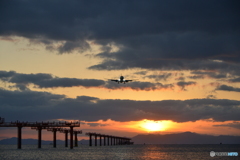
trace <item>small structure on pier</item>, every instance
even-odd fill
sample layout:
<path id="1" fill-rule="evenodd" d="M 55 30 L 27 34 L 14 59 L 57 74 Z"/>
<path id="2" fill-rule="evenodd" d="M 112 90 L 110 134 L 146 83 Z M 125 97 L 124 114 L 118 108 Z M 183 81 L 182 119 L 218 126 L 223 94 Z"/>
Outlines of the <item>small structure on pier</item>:
<path id="1" fill-rule="evenodd" d="M 0 127 L 17 127 L 18 129 L 18 149 L 21 149 L 22 130 L 22 127 L 30 127 L 33 129 L 39 130 L 38 131 L 38 148 L 41 148 L 41 135 L 42 129 L 58 128 L 69 127 L 70 129 L 70 147 L 72 150 L 73 146 L 73 128 L 76 127 L 80 127 L 80 123 L 79 121 L 75 122 L 22 122 L 18 121 L 12 122 L 5 122 L 4 118 L 1 118 L 0 116 Z"/>
<path id="2" fill-rule="evenodd" d="M 103 140 L 104 144 L 103 142 L 104 147 L 106 145 L 125 145 L 133 144 L 133 142 L 130 142 L 131 138 L 122 137 L 109 135 L 101 134 L 93 132 L 88 132 L 85 134 L 89 136 L 89 146 L 92 146 L 92 136 L 96 137 L 95 138 L 95 146 L 97 146 L 97 139 L 99 136 L 99 145 L 102 146 L 102 137 L 104 138 Z M 107 144 L 106 143 L 106 138 L 107 140 Z"/>

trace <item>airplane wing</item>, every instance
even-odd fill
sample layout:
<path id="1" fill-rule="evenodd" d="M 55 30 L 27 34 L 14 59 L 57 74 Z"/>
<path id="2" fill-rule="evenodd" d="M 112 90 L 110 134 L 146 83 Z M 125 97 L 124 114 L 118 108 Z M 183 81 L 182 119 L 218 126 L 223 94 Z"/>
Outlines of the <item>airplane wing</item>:
<path id="1" fill-rule="evenodd" d="M 128 82 L 133 80 L 125 80 L 125 82 Z"/>
<path id="2" fill-rule="evenodd" d="M 112 81 L 118 82 L 118 80 L 114 80 L 110 79 Z"/>

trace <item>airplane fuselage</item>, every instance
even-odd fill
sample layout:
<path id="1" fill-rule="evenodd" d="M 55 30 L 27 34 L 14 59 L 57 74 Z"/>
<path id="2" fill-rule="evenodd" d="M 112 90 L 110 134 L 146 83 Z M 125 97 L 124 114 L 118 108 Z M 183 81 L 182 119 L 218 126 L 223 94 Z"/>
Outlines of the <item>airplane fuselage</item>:
<path id="1" fill-rule="evenodd" d="M 118 81 L 118 83 L 125 83 L 124 77 L 122 75 Z"/>
<path id="2" fill-rule="evenodd" d="M 126 80 L 125 81 L 124 76 L 119 76 L 121 77 L 117 80 L 110 80 L 113 81 L 118 82 L 118 85 L 120 83 L 124 83 L 124 85 L 127 81 L 128 82 L 133 80 Z"/>

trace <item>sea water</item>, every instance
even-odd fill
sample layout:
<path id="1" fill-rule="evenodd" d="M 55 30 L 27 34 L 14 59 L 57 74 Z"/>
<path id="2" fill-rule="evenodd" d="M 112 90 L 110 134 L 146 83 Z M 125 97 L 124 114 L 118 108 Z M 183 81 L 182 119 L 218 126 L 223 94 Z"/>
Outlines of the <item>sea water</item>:
<path id="1" fill-rule="evenodd" d="M 152 145 L 148 144 L 144 145 L 139 145 L 129 145 L 107 146 L 96 146 L 80 145 L 71 149 L 67 148 L 62 145 L 58 145 L 56 149 L 51 145 L 42 145 L 42 149 L 38 149 L 36 145 L 23 145 L 21 149 L 17 149 L 17 145 L 0 145 L 0 160 L 64 160 L 96 160 L 146 160 L 150 159 L 169 160 L 188 160 L 223 159 L 240 159 L 240 156 L 217 156 L 211 157 L 210 154 L 211 151 L 218 152 L 238 152 L 240 155 L 240 145 L 231 145 L 225 144 L 219 145 L 208 145 L 204 144 L 200 145 L 180 144 Z"/>

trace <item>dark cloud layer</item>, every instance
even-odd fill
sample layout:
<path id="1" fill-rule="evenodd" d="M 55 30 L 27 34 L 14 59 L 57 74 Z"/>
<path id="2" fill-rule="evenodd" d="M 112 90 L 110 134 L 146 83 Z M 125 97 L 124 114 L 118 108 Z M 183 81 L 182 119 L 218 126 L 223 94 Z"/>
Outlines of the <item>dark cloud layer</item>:
<path id="1" fill-rule="evenodd" d="M 221 127 L 229 127 L 233 128 L 240 129 L 240 123 L 238 122 L 234 122 L 232 123 L 225 124 L 219 125 L 214 125 L 212 126 Z"/>
<path id="2" fill-rule="evenodd" d="M 228 80 L 231 82 L 240 82 L 240 77 L 232 79 Z"/>
<path id="3" fill-rule="evenodd" d="M 46 88 L 63 87 L 69 87 L 78 86 L 91 87 L 100 86 L 104 84 L 104 81 L 100 80 L 92 79 L 84 79 L 68 78 L 55 78 L 53 79 L 52 79 L 41 81 L 37 83 L 34 84 L 38 85 L 41 88 Z"/>
<path id="4" fill-rule="evenodd" d="M 6 80 L 10 77 L 11 77 L 17 73 L 13 71 L 6 72 L 8 71 L 0 71 L 0 79 L 2 80 Z"/>
<path id="5" fill-rule="evenodd" d="M 36 74 L 22 74 L 16 73 L 10 78 L 9 82 L 14 83 L 20 83 L 24 84 L 31 83 L 39 83 L 37 82 L 42 81 L 54 78 L 51 76 L 53 75 L 48 74 L 44 74 L 40 73 Z"/>
<path id="6" fill-rule="evenodd" d="M 165 85 L 161 83 L 142 82 L 135 81 L 137 82 L 132 82 L 125 84 L 121 85 L 121 86 L 117 83 L 108 82 L 104 87 L 108 88 L 109 89 L 119 89 L 130 88 L 134 90 L 147 90 L 145 91 L 153 90 L 170 89 L 171 89 L 175 86 L 172 84 L 165 84 Z"/>
<path id="7" fill-rule="evenodd" d="M 1 117 L 3 117 L 7 120 L 16 120 L 29 121 L 57 119 L 72 119 L 90 121 L 105 120 L 110 119 L 118 121 L 135 121 L 144 119 L 157 120 L 171 120 L 177 122 L 195 121 L 202 119 L 207 119 L 211 118 L 216 121 L 240 120 L 239 113 L 240 115 L 240 102 L 238 101 L 221 99 L 217 100 L 213 99 L 194 99 L 181 101 L 181 100 L 146 101 L 124 100 L 102 100 L 95 97 L 88 97 L 86 96 L 74 98 L 67 98 L 62 95 L 58 95 L 45 92 L 25 91 L 9 91 L 0 89 L 0 109 Z"/>
<path id="8" fill-rule="evenodd" d="M 215 90 L 229 91 L 240 92 L 240 88 L 236 88 L 231 86 L 226 85 L 222 85 L 220 86 Z"/>
<path id="9" fill-rule="evenodd" d="M 29 74 L 17 73 L 13 71 L 8 71 L 10 72 L 4 71 L 0 71 L 0 80 L 16 84 L 15 86 L 21 90 L 26 90 L 26 86 L 27 88 L 29 84 L 33 84 L 39 87 L 40 88 L 46 88 L 65 87 L 81 86 L 86 87 L 94 87 L 104 85 L 105 82 L 103 80 L 89 79 L 66 78 L 61 78 L 55 77 L 50 74 L 41 73 L 33 74 Z"/>
<path id="10" fill-rule="evenodd" d="M 195 74 L 195 75 L 191 77 L 189 77 L 194 79 L 203 78 L 205 76 L 216 79 L 220 79 L 227 78 L 227 73 L 225 72 L 221 73 L 214 71 L 194 71 L 190 73 Z"/>
<path id="11" fill-rule="evenodd" d="M 133 82 L 120 85 L 118 83 L 109 81 L 105 81 L 96 79 L 86 79 L 68 78 L 64 78 L 54 77 L 53 75 L 44 73 L 30 74 L 17 73 L 14 71 L 0 71 L 0 80 L 7 82 L 14 83 L 16 88 L 20 89 L 21 90 L 29 90 L 28 87 L 30 84 L 34 84 L 36 87 L 41 88 L 47 88 L 68 87 L 77 87 L 75 86 L 88 88 L 91 87 L 96 87 L 115 90 L 116 89 L 122 89 L 143 90 L 147 91 L 154 90 L 169 89 L 173 89 L 174 85 L 172 84 L 153 83 L 149 82 L 143 82 L 135 81 Z"/>
<path id="12" fill-rule="evenodd" d="M 206 59 L 212 59 L 223 60 L 222 65 L 231 65 L 225 62 L 233 62 L 238 63 L 240 59 L 240 31 L 239 12 L 240 2 L 235 0 L 188 1 L 168 0 L 161 1 L 133 0 L 126 1 L 116 0 L 104 0 L 100 1 L 94 0 L 67 1 L 61 0 L 57 1 L 37 0 L 28 1 L 22 0 L 1 0 L 0 17 L 1 21 L 0 32 L 0 36 L 9 36 L 14 35 L 28 38 L 34 43 L 41 43 L 45 44 L 47 49 L 52 50 L 58 50 L 59 53 L 70 53 L 75 50 L 82 52 L 92 48 L 87 41 L 94 41 L 94 43 L 102 45 L 102 52 L 97 56 L 103 59 L 102 63 L 88 67 L 91 69 L 102 70 L 135 68 L 168 69 L 208 69 L 221 67 L 222 66 Z M 110 54 L 111 44 L 121 47 L 119 51 Z M 61 42 L 58 47 L 52 45 L 56 42 Z M 194 60 L 194 62 L 189 62 L 189 60 Z"/>

